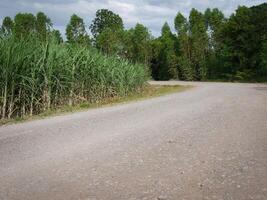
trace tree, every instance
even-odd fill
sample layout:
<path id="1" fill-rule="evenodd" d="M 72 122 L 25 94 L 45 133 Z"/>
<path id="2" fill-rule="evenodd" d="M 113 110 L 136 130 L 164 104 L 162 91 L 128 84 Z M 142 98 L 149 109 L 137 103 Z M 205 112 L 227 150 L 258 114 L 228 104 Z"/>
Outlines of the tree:
<path id="1" fill-rule="evenodd" d="M 123 40 L 124 35 L 123 30 L 123 22 L 120 16 L 106 9 L 101 9 L 96 12 L 96 16 L 92 23 L 90 27 L 91 33 L 93 34 L 94 38 L 94 42 L 96 47 L 105 53 L 109 55 L 114 54 L 121 56 L 125 53 L 123 53 L 124 49 Z"/>
<path id="2" fill-rule="evenodd" d="M 206 23 L 207 27 L 210 32 L 210 47 L 216 51 L 218 49 L 221 42 L 221 32 L 225 22 L 226 22 L 224 15 L 219 9 L 215 8 L 216 9 L 208 9 L 205 11 L 205 15 Z"/>
<path id="3" fill-rule="evenodd" d="M 191 64 L 191 46 L 190 39 L 188 33 L 189 29 L 189 25 L 187 19 L 179 12 L 176 16 L 174 22 L 175 27 L 177 34 L 177 38 L 179 42 L 179 46 L 178 63 L 179 78 L 183 80 L 194 80 L 194 71 Z"/>
<path id="4" fill-rule="evenodd" d="M 222 12 L 216 8 L 212 10 L 208 8 L 205 12 L 205 16 L 206 24 L 208 30 L 209 42 L 208 55 L 206 56 L 208 61 L 207 66 L 208 70 L 207 74 L 208 78 L 218 78 L 218 74 L 222 71 L 223 62 L 220 58 L 222 53 L 223 53 L 222 48 L 223 50 L 223 44 L 222 40 L 223 40 L 222 30 L 226 22 L 226 20 Z"/>
<path id="5" fill-rule="evenodd" d="M 252 52 L 253 52 L 251 59 L 251 63 L 253 71 L 256 71 L 253 73 L 257 76 L 256 78 L 260 77 L 267 78 L 267 3 L 262 4 L 257 6 L 254 6 L 250 8 L 252 12 L 251 17 L 251 23 L 254 24 L 253 37 L 253 42 L 251 45 L 253 48 Z"/>
<path id="6" fill-rule="evenodd" d="M 122 30 L 123 28 L 123 23 L 122 18 L 118 15 L 109 10 L 105 9 L 101 9 L 96 12 L 96 16 L 91 25 L 90 26 L 91 33 L 93 34 L 95 40 L 105 29 L 109 29 L 113 31 L 118 30 Z"/>
<path id="7" fill-rule="evenodd" d="M 135 27 L 131 32 L 131 40 L 130 38 L 132 45 L 131 43 L 132 48 L 131 51 L 132 56 L 131 60 L 132 60 L 135 62 L 143 63 L 147 65 L 150 63 L 151 55 L 151 37 L 152 37 L 147 28 L 143 25 L 138 23 Z"/>
<path id="8" fill-rule="evenodd" d="M 191 55 L 191 62 L 193 66 L 195 73 L 194 79 L 197 80 L 205 80 L 207 76 L 206 54 L 208 47 L 208 41 L 207 28 L 205 22 L 205 18 L 203 14 L 195 9 L 192 9 L 190 13 L 189 20 L 189 32 L 191 39 L 192 46 Z"/>
<path id="9" fill-rule="evenodd" d="M 261 61 L 260 62 L 260 66 L 259 66 L 260 68 L 258 74 L 259 77 L 262 77 L 267 78 L 266 75 L 267 77 L 267 37 L 265 42 L 263 42 L 262 47 L 261 54 L 260 52 L 260 57 Z"/>
<path id="10" fill-rule="evenodd" d="M 123 53 L 123 57 L 131 61 L 135 62 L 135 50 L 134 52 L 135 47 L 133 46 L 135 46 L 133 41 L 134 35 L 134 28 L 130 28 L 129 30 L 124 30 L 123 33 L 124 31 L 123 42 L 124 48 Z"/>
<path id="11" fill-rule="evenodd" d="M 38 12 L 36 16 L 36 31 L 41 40 L 44 41 L 46 40 L 50 32 L 51 32 L 52 24 L 51 20 L 42 12 Z"/>
<path id="12" fill-rule="evenodd" d="M 51 33 L 52 38 L 57 42 L 55 43 L 59 43 L 57 44 L 62 43 L 63 43 L 63 39 L 59 30 L 53 30 Z"/>
<path id="13" fill-rule="evenodd" d="M 176 41 L 167 22 L 163 25 L 160 38 L 156 39 L 153 43 L 152 45 L 154 50 L 153 49 L 153 53 L 152 62 L 151 60 L 153 78 L 157 80 L 161 80 L 178 79 L 177 60 L 177 56 L 176 45 L 175 46 Z"/>
<path id="14" fill-rule="evenodd" d="M 263 77 L 267 75 L 262 63 L 263 59 L 263 52 L 265 52 L 264 47 L 267 36 L 267 3 L 249 8 L 244 6 L 239 6 L 235 13 L 236 14 L 231 15 L 229 19 L 225 25 L 223 29 L 223 45 L 228 49 L 227 54 L 227 62 L 231 64 L 230 69 L 226 69 L 226 73 L 230 75 L 232 79 L 250 79 L 257 78 L 261 75 Z"/>
<path id="15" fill-rule="evenodd" d="M 187 19 L 181 14 L 183 13 L 178 12 L 178 13 L 175 18 L 174 22 L 175 28 L 177 32 L 178 35 L 185 34 L 187 33 L 188 29 L 188 24 Z"/>
<path id="16" fill-rule="evenodd" d="M 71 17 L 69 24 L 67 25 L 66 32 L 67 39 L 69 43 L 74 44 L 78 44 L 89 45 L 90 43 L 90 39 L 85 29 L 85 27 L 83 19 L 78 16 L 74 14 Z"/>
<path id="17" fill-rule="evenodd" d="M 15 16 L 14 23 L 14 33 L 17 38 L 22 38 L 27 37 L 32 34 L 35 33 L 36 27 L 36 19 L 34 15 L 30 13 L 19 13 Z"/>
<path id="18" fill-rule="evenodd" d="M 13 20 L 9 17 L 5 17 L 2 24 L 1 30 L 4 35 L 8 35 L 12 34 L 14 24 Z"/>
<path id="19" fill-rule="evenodd" d="M 107 28 L 98 35 L 96 39 L 96 47 L 104 53 L 108 55 L 116 55 L 120 56 L 123 55 L 124 46 L 123 41 L 123 30 L 114 30 Z"/>
<path id="20" fill-rule="evenodd" d="M 142 63 L 148 65 L 146 66 L 150 66 L 151 62 L 152 52 L 152 36 L 148 29 L 148 28 L 141 24 L 137 23 L 135 27 L 125 31 L 124 32 L 123 42 L 124 46 L 124 57 L 136 63 Z"/>
<path id="21" fill-rule="evenodd" d="M 240 74 L 252 67 L 250 64 L 251 57 L 254 53 L 252 52 L 254 44 L 253 43 L 253 34 L 254 24 L 251 23 L 251 10 L 244 6 L 237 8 L 236 13 L 231 16 L 228 21 L 223 31 L 224 37 L 224 44 L 228 47 L 229 51 L 229 58 L 232 65 L 230 70 L 228 73 L 232 74 L 232 75 L 235 80 L 235 76 L 239 76 L 236 78 L 240 79 Z"/>
<path id="22" fill-rule="evenodd" d="M 152 52 L 151 65 L 150 63 L 151 67 L 151 73 L 154 80 L 160 80 L 160 74 L 159 76 L 160 70 L 159 71 L 160 67 L 160 61 L 159 57 L 161 49 L 161 42 L 159 38 L 156 38 L 151 41 Z"/>

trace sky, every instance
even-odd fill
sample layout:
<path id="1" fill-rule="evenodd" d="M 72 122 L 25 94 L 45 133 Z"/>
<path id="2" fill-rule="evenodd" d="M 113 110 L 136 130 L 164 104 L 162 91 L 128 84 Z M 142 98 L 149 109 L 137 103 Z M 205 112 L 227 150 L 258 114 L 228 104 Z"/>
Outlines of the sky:
<path id="1" fill-rule="evenodd" d="M 203 12 L 207 8 L 219 8 L 227 16 L 233 13 L 239 5 L 252 6 L 267 2 L 267 0 L 0 0 L 0 21 L 6 16 L 14 17 L 17 12 L 30 12 L 35 14 L 39 11 L 41 11 L 48 15 L 52 21 L 55 29 L 59 29 L 64 36 L 65 32 L 65 28 L 72 14 L 76 14 L 83 18 L 88 28 L 95 16 L 96 11 L 103 8 L 111 10 L 121 16 L 124 22 L 125 27 L 128 28 L 134 27 L 136 23 L 141 23 L 148 27 L 154 36 L 158 36 L 160 34 L 162 25 L 167 21 L 173 28 L 173 21 L 177 13 L 180 12 L 188 17 L 190 11 L 193 7 Z"/>

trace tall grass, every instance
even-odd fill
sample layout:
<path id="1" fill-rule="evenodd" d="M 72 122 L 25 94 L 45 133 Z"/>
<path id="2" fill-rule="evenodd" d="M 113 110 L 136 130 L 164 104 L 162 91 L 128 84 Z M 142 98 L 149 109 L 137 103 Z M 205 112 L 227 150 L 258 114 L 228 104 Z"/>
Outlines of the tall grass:
<path id="1" fill-rule="evenodd" d="M 144 84 L 148 77 L 144 65 L 132 64 L 126 61 L 118 59 L 117 57 L 108 57 L 104 56 L 92 48 L 78 46 L 65 44 L 58 44 L 51 39 L 48 43 L 43 43 L 34 37 L 18 41 L 12 37 L 7 38 L 0 38 L 0 118 L 22 117 L 26 115 L 34 115 L 50 109 L 54 109 L 63 105 L 72 105 L 84 102 L 99 102 L 106 98 L 117 96 L 124 96 L 131 92 L 139 89 Z"/>

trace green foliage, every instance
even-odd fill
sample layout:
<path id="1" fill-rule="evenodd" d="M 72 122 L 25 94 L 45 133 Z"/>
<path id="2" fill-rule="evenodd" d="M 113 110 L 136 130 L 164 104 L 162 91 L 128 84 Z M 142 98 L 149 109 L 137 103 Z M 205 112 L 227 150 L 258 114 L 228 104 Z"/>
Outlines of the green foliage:
<path id="1" fill-rule="evenodd" d="M 96 39 L 96 44 L 95 44 L 97 48 L 107 55 L 122 55 L 124 46 L 123 45 L 123 30 L 114 30 L 107 28 L 98 35 Z"/>
<path id="2" fill-rule="evenodd" d="M 192 9 L 189 17 L 189 21 L 180 13 L 178 13 L 174 21 L 175 28 L 177 33 L 177 39 L 179 43 L 179 49 L 177 54 L 178 75 L 180 79 L 185 80 L 204 80 L 207 78 L 208 70 L 208 66 L 207 62 L 208 58 L 209 37 L 208 39 L 207 27 L 205 17 L 202 13 L 198 12 L 196 9 Z"/>
<path id="3" fill-rule="evenodd" d="M 104 31 L 107 29 L 114 31 L 121 30 L 123 29 L 123 23 L 122 18 L 118 15 L 109 10 L 105 9 L 101 9 L 96 12 L 96 16 L 92 23 L 90 27 L 91 32 L 93 35 L 95 39 Z"/>
<path id="4" fill-rule="evenodd" d="M 207 58 L 207 78 L 218 77 L 219 74 L 223 74 L 221 73 L 222 69 L 222 66 L 225 61 L 223 61 L 222 57 L 226 58 L 226 55 L 222 55 L 226 52 L 223 51 L 223 41 L 222 43 L 223 37 L 222 31 L 226 21 L 226 20 L 222 12 L 216 8 L 214 9 L 207 9 L 204 14 L 206 22 L 206 26 L 208 31 L 208 51 L 206 56 Z"/>
<path id="5" fill-rule="evenodd" d="M 194 76 L 196 80 L 205 80 L 207 75 L 206 55 L 208 44 L 208 39 L 207 28 L 205 24 L 205 18 L 203 14 L 194 9 L 192 9 L 189 19 L 190 27 L 190 34 L 189 32 L 191 39 L 191 62 L 193 66 L 194 72 Z"/>
<path id="6" fill-rule="evenodd" d="M 180 13 L 178 13 L 174 21 L 175 27 L 177 34 L 177 39 L 179 42 L 179 53 L 177 54 L 178 58 L 178 63 L 179 79 L 184 80 L 194 80 L 194 74 L 195 76 L 194 70 L 191 63 L 191 40 L 189 36 L 189 23 L 185 17 Z"/>
<path id="7" fill-rule="evenodd" d="M 107 98 L 118 96 L 124 96 L 142 87 L 148 77 L 144 66 L 139 64 L 131 64 L 127 61 L 121 60 L 116 57 L 106 57 L 99 53 L 94 49 L 77 45 L 63 44 L 57 44 L 54 40 L 50 40 L 45 43 L 39 40 L 39 38 L 31 36 L 30 38 L 24 38 L 18 41 L 15 37 L 5 37 L 0 40 L 0 114 L 1 118 L 7 118 L 38 114 L 44 111 L 66 105 L 74 105 L 83 102 L 99 102 Z"/>
<path id="8" fill-rule="evenodd" d="M 266 75 L 267 77 L 267 39 L 263 42 L 262 47 L 260 54 L 260 66 L 259 66 L 260 68 L 258 74 L 259 76 L 263 76 L 264 78 L 264 75 L 267 79 Z"/>
<path id="9" fill-rule="evenodd" d="M 187 33 L 188 29 L 188 23 L 186 18 L 179 12 L 176 16 L 174 21 L 175 27 L 176 30 L 178 35 L 185 34 Z"/>
<path id="10" fill-rule="evenodd" d="M 36 16 L 36 17 L 33 15 L 29 13 L 18 13 L 15 17 L 14 21 L 9 17 L 5 17 L 2 24 L 0 33 L 5 37 L 14 34 L 17 39 L 22 39 L 27 38 L 30 36 L 35 36 L 39 38 L 39 40 L 44 42 L 52 37 L 56 37 L 58 42 L 63 42 L 63 40 L 59 31 L 55 30 L 53 30 L 52 23 L 49 17 L 48 17 L 42 12 L 38 12 Z"/>
<path id="11" fill-rule="evenodd" d="M 43 41 L 47 40 L 50 33 L 51 32 L 52 24 L 51 20 L 42 12 L 38 12 L 36 16 L 36 31 L 41 40 Z"/>
<path id="12" fill-rule="evenodd" d="M 230 69 L 225 69 L 226 73 L 230 74 L 240 79 L 240 74 L 246 74 L 244 79 L 257 79 L 261 77 L 266 77 L 266 71 L 262 69 L 264 69 L 264 64 L 261 65 L 264 52 L 264 44 L 267 37 L 267 13 L 267 4 L 263 4 L 255 7 L 249 8 L 243 6 L 238 8 L 235 14 L 231 16 L 223 28 L 222 34 L 223 38 L 222 43 L 227 49 L 227 53 L 225 50 L 223 53 L 228 55 L 227 63 L 231 63 Z M 221 54 L 221 57 L 225 56 Z"/>
<path id="13" fill-rule="evenodd" d="M 133 44 L 134 58 L 133 60 L 136 62 L 148 64 L 150 60 L 151 54 L 151 49 L 150 44 L 151 36 L 147 28 L 141 24 L 136 24 L 135 28 L 133 32 L 133 41 L 132 39 Z"/>
<path id="14" fill-rule="evenodd" d="M 93 34 L 94 38 L 95 46 L 100 50 L 106 54 L 109 55 L 119 55 L 119 56 L 123 55 L 124 48 L 123 41 L 124 34 L 123 29 L 123 23 L 121 17 L 113 12 L 106 9 L 101 9 L 96 12 L 96 16 L 92 23 L 90 27 L 91 33 Z"/>
<path id="15" fill-rule="evenodd" d="M 242 6 L 244 7 L 239 7 L 237 11 L 236 10 L 236 14 L 231 16 L 225 28 L 225 33 L 224 31 L 225 39 L 225 44 L 231 46 L 231 60 L 233 60 L 233 70 L 237 72 L 237 71 L 241 71 L 250 65 L 249 63 L 249 59 L 251 48 L 252 33 L 253 27 L 254 25 L 250 23 L 251 10 L 249 8 Z"/>
<path id="16" fill-rule="evenodd" d="M 267 57 L 267 3 L 257 6 L 251 8 L 252 12 L 251 20 L 254 25 L 253 36 L 253 47 L 252 45 L 253 51 L 253 56 L 251 57 L 252 61 L 252 64 L 254 64 L 253 68 L 256 70 L 255 76 L 257 76 L 256 78 L 261 76 L 267 79 L 267 61 L 266 63 Z"/>
<path id="17" fill-rule="evenodd" d="M 59 44 L 59 43 L 63 43 L 63 39 L 59 30 L 53 30 L 51 33 L 52 38 L 56 41 L 55 42 Z"/>
<path id="18" fill-rule="evenodd" d="M 174 21 L 174 25 L 177 35 L 172 34 L 169 25 L 165 23 L 162 29 L 162 34 L 159 38 L 153 39 L 148 30 L 143 25 L 139 24 L 134 28 L 127 30 L 123 30 L 122 18 L 108 10 L 99 10 L 95 19 L 90 27 L 92 32 L 95 37 L 95 46 L 110 56 L 114 54 L 120 57 L 128 59 L 133 62 L 140 62 L 150 66 L 153 78 L 157 80 L 167 80 L 171 79 L 192 80 L 223 79 L 232 80 L 257 79 L 258 76 L 266 77 L 265 64 L 265 48 L 263 44 L 266 40 L 267 26 L 267 4 L 263 4 L 251 8 L 239 7 L 236 12 L 228 20 L 218 8 L 208 9 L 203 14 L 195 9 L 191 9 L 189 19 L 185 18 L 181 13 L 178 13 Z"/>
<path id="19" fill-rule="evenodd" d="M 172 33 L 168 23 L 165 23 L 162 28 L 162 30 L 161 37 L 154 42 L 153 46 L 154 52 L 153 51 L 152 70 L 152 75 L 153 73 L 155 79 L 157 80 L 161 80 L 178 79 L 178 65 L 177 50 L 176 45 L 177 41 L 175 37 Z"/>
<path id="20" fill-rule="evenodd" d="M 267 3 L 249 8 L 240 6 L 235 13 L 226 19 L 221 11 L 217 9 L 207 9 L 204 14 L 193 8 L 188 19 L 179 12 L 174 20 L 174 27 L 177 34 L 173 34 L 169 25 L 165 23 L 160 37 L 154 39 L 147 28 L 143 25 L 138 23 L 135 27 L 128 30 L 124 30 L 122 18 L 111 11 L 104 9 L 97 11 L 96 16 L 90 28 L 93 35 L 93 47 L 90 46 L 90 39 L 87 33 L 83 19 L 76 15 L 72 16 L 66 29 L 67 43 L 63 41 L 60 32 L 52 29 L 52 22 L 45 14 L 40 12 L 35 16 L 29 13 L 20 13 L 15 16 L 14 22 L 8 16 L 4 19 L 1 27 L 0 48 L 0 117 L 5 118 L 36 114 L 51 109 L 66 105 L 73 105 L 83 102 L 99 102 L 106 98 L 126 95 L 142 86 L 148 77 L 147 67 L 150 67 L 153 79 L 160 80 L 178 79 L 183 80 L 198 80 L 217 79 L 234 81 L 267 80 Z M 103 52 L 106 56 L 98 52 L 97 49 Z"/>
<path id="21" fill-rule="evenodd" d="M 205 12 L 204 16 L 205 14 L 206 25 L 211 29 L 212 33 L 212 34 L 216 34 L 221 29 L 224 22 L 225 22 L 225 18 L 223 13 L 218 9 L 216 8 L 212 9 L 212 10 L 208 8 Z"/>
<path id="22" fill-rule="evenodd" d="M 212 49 L 215 53 L 219 49 L 222 41 L 222 30 L 226 20 L 222 12 L 216 8 L 214 9 L 208 9 L 205 11 L 205 15 L 206 25 L 208 29 L 209 33 L 209 45 L 210 49 L 208 50 L 212 51 Z"/>
<path id="23" fill-rule="evenodd" d="M 128 30 L 130 31 L 125 31 L 124 39 L 125 49 L 125 57 L 136 63 L 142 63 L 148 65 L 150 64 L 151 56 L 152 56 L 151 41 L 152 37 L 148 29 L 143 25 L 138 23 L 139 24 L 136 24 L 135 28 Z"/>
<path id="24" fill-rule="evenodd" d="M 72 44 L 77 44 L 90 45 L 90 39 L 85 29 L 85 25 L 83 21 L 83 19 L 78 16 L 74 14 L 75 15 L 72 15 L 69 23 L 67 26 L 66 30 L 66 34 L 68 42 Z"/>
<path id="25" fill-rule="evenodd" d="M 5 17 L 2 24 L 1 28 L 1 32 L 6 36 L 7 35 L 11 35 L 13 30 L 14 23 L 12 19 L 9 17 Z"/>
<path id="26" fill-rule="evenodd" d="M 36 19 L 34 15 L 30 13 L 19 13 L 15 16 L 14 23 L 14 33 L 17 38 L 23 38 L 28 36 L 34 33 L 36 29 Z"/>

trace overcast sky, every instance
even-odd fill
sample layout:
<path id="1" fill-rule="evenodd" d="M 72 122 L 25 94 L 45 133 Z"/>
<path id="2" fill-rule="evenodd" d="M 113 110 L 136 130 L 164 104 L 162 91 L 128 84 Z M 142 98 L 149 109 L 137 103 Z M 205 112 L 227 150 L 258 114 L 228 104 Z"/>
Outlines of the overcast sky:
<path id="1" fill-rule="evenodd" d="M 88 27 L 94 17 L 97 10 L 103 8 L 109 9 L 119 14 L 123 19 L 126 28 L 133 27 L 138 22 L 147 26 L 151 31 L 153 35 L 158 36 L 162 26 L 165 21 L 169 22 L 172 27 L 173 23 L 173 19 L 178 11 L 182 12 L 187 17 L 192 7 L 202 11 L 209 7 L 214 8 L 216 7 L 223 11 L 225 15 L 229 16 L 239 5 L 251 6 L 266 2 L 267 0 L 0 0 L 0 21 L 6 16 L 14 17 L 15 14 L 19 12 L 28 12 L 35 13 L 39 11 L 45 12 L 51 19 L 55 28 L 60 30 L 65 35 L 65 27 L 69 20 L 70 16 L 74 13 L 82 17 L 86 23 Z"/>

